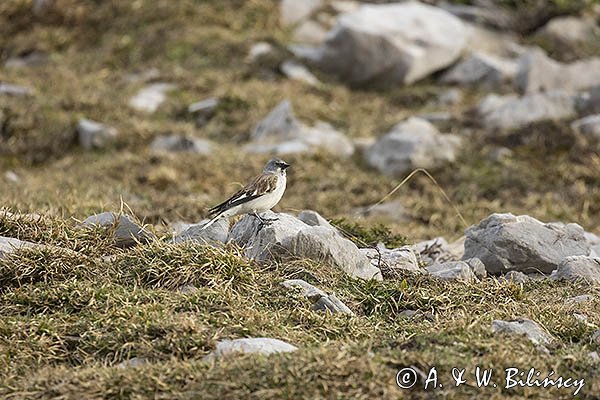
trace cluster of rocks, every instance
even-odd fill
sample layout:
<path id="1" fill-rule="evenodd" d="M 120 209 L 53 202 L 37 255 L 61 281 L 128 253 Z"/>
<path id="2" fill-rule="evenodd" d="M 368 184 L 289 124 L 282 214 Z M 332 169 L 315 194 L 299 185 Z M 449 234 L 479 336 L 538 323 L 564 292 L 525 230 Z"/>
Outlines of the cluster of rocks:
<path id="1" fill-rule="evenodd" d="M 564 63 L 551 59 L 540 47 L 526 47 L 519 44 L 517 35 L 498 32 L 497 27 L 508 33 L 513 28 L 511 16 L 504 10 L 489 4 L 472 6 L 443 4 L 436 6 L 414 1 L 368 4 L 352 1 L 336 1 L 318 0 L 291 1 L 281 0 L 280 5 L 281 24 L 292 31 L 293 44 L 288 47 L 296 58 L 351 85 L 407 85 L 437 73 L 440 83 L 482 88 L 487 91 L 499 89 L 504 93 L 512 89 L 515 93 L 501 94 L 491 93 L 482 99 L 475 112 L 486 135 L 502 135 L 530 124 L 550 120 L 581 119 L 572 123 L 573 132 L 596 141 L 600 135 L 598 95 L 592 93 L 600 91 L 600 58 L 595 57 Z M 388 175 L 401 175 L 414 169 L 438 167 L 454 161 L 461 147 L 461 138 L 455 135 L 443 135 L 427 120 L 410 118 L 400 123 L 364 151 L 367 163 Z M 557 17 L 538 30 L 533 36 L 564 47 L 574 47 L 600 40 L 600 30 L 593 18 Z M 299 78 L 316 85 L 316 79 L 300 64 L 287 60 L 283 71 L 290 65 L 300 68 Z M 274 153 L 288 148 L 273 148 Z"/>

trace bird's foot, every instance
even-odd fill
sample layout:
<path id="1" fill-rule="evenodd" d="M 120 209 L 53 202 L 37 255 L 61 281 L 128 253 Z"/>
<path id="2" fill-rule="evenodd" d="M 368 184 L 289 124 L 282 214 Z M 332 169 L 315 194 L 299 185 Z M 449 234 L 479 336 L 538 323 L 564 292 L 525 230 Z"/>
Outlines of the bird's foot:
<path id="1" fill-rule="evenodd" d="M 252 213 L 251 215 L 260 221 L 261 225 L 260 229 L 262 229 L 263 226 L 269 225 L 274 222 L 280 219 L 276 217 L 274 218 L 265 218 L 256 213 Z"/>

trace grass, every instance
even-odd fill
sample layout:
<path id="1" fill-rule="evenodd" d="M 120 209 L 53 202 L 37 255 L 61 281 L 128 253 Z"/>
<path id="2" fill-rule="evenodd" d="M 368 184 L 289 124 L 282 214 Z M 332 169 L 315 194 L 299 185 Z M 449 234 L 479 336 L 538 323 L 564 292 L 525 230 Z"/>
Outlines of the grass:
<path id="1" fill-rule="evenodd" d="M 286 79 L 277 72 L 277 64 L 288 56 L 285 47 L 291 32 L 279 27 L 275 0 L 90 1 L 58 0 L 46 15 L 33 16 L 28 0 L 0 1 L 0 61 L 34 49 L 48 54 L 48 64 L 24 69 L 0 69 L 0 80 L 34 88 L 31 98 L 0 97 L 0 204 L 14 214 L 0 213 L 0 234 L 45 245 L 19 252 L 0 261 L 0 397 L 9 399 L 84 398 L 432 398 L 479 398 L 483 391 L 472 386 L 451 387 L 452 367 L 531 368 L 587 379 L 580 398 L 596 398 L 600 392 L 600 378 L 587 353 L 600 350 L 589 338 L 599 325 L 600 289 L 586 285 L 536 281 L 520 284 L 489 278 L 473 284 L 442 282 L 430 277 L 405 273 L 383 282 L 355 281 L 328 267 L 304 260 L 258 265 L 245 259 L 236 247 L 215 248 L 167 244 L 171 225 L 177 221 L 195 222 L 207 215 L 205 211 L 261 169 L 266 157 L 238 152 L 256 123 L 283 99 L 291 99 L 298 118 L 308 124 L 324 119 L 353 138 L 379 136 L 408 115 L 439 110 L 434 101 L 442 88 L 431 79 L 408 87 L 350 89 L 330 77 L 319 75 L 324 84 L 316 89 Z M 580 143 L 569 133 L 568 122 L 537 124 L 503 138 L 488 138 L 473 121 L 462 119 L 446 129 L 466 137 L 468 144 L 455 164 L 430 171 L 471 225 L 493 212 L 527 214 L 545 221 L 577 222 L 590 231 L 600 234 L 600 158 L 597 145 Z M 312 208 L 362 242 L 394 246 L 442 236 L 453 242 L 466 228 L 429 178 L 417 175 L 394 195 L 410 214 L 410 221 L 375 226 L 374 220 L 356 216 L 356 209 L 376 203 L 404 179 L 385 177 L 366 166 L 360 155 L 343 160 L 322 154 L 290 156 L 289 186 L 278 210 L 290 213 Z M 77 229 L 77 223 L 96 211 L 118 211 L 123 203 L 159 237 L 151 243 L 125 250 L 116 247 L 107 231 Z M 254 336 L 275 337 L 300 347 L 296 353 L 266 357 L 242 356 L 214 362 L 202 361 L 219 340 Z M 157 113 L 147 116 L 130 110 L 125 103 L 145 83 L 129 81 L 128 76 L 153 68 L 159 69 L 158 79 L 178 85 Z M 521 338 L 492 335 L 490 327 L 492 319 L 532 318 L 557 339 L 547 354 Z M 146 148 L 154 136 L 177 132 L 212 139 L 220 148 L 208 156 L 189 154 L 155 155 Z M 285 279 L 302 279 L 340 298 L 356 313 L 355 317 L 312 312 L 310 302 L 279 285 Z M 107 149 L 84 153 L 76 144 L 75 123 L 82 116 L 117 127 L 119 139 Z M 394 381 L 398 369 L 413 365 L 424 371 L 436 365 L 445 386 L 435 393 L 421 390 L 401 391 Z M 570 396 L 567 390 L 487 388 L 486 398 L 553 398 Z M 188 103 L 214 96 L 221 100 L 215 115 L 202 129 L 184 112 Z M 277 48 L 272 58 L 258 65 L 243 61 L 251 45 L 265 39 Z M 502 161 L 490 161 L 486 155 L 497 146 L 509 147 L 514 155 Z M 464 112 L 484 94 L 472 89 L 457 108 Z M 571 306 L 564 299 L 581 294 L 593 294 L 593 301 Z M 117 367 L 135 356 L 147 362 L 139 367 Z M 21 177 L 17 183 L 3 180 L 7 169 Z M 399 314 L 405 310 L 421 310 L 423 316 L 410 318 Z M 561 12 L 579 12 L 578 3 L 568 9 L 553 1 Z M 178 289 L 191 284 L 198 289 L 186 294 Z M 574 312 L 587 316 L 587 323 L 573 318 Z"/>

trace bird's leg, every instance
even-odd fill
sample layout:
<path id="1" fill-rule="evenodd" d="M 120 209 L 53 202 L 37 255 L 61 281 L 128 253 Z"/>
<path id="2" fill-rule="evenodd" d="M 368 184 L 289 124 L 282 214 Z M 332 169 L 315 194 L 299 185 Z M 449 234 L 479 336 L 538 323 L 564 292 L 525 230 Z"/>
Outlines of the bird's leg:
<path id="1" fill-rule="evenodd" d="M 278 220 L 278 218 L 265 218 L 261 217 L 258 213 L 254 212 L 252 212 L 251 215 L 260 221 L 261 225 L 261 229 L 263 225 L 267 225 L 273 222 Z"/>
<path id="2" fill-rule="evenodd" d="M 259 221 L 260 225 L 258 229 L 258 231 L 262 230 L 262 229 L 265 225 L 265 220 L 259 216 L 256 212 L 253 212 L 249 214 L 251 215 Z"/>
<path id="3" fill-rule="evenodd" d="M 278 221 L 279 219 L 278 217 L 270 218 L 260 217 L 263 222 L 269 224 L 273 222 Z"/>

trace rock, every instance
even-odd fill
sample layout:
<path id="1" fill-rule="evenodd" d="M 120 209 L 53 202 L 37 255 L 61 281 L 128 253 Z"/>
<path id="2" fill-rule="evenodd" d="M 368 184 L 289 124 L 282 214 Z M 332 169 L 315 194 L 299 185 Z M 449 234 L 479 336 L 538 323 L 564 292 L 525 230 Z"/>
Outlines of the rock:
<path id="1" fill-rule="evenodd" d="M 449 261 L 458 261 L 462 256 L 463 243 L 461 242 L 458 247 L 462 249 L 453 249 L 442 236 L 433 239 L 417 243 L 408 247 L 417 254 L 420 260 L 426 265 L 431 265 L 435 263 L 440 264 Z"/>
<path id="2" fill-rule="evenodd" d="M 425 120 L 433 124 L 438 124 L 449 123 L 454 120 L 454 116 L 451 112 L 441 111 L 437 111 L 433 112 L 429 112 L 415 115 L 415 117 Z"/>
<path id="3" fill-rule="evenodd" d="M 292 105 L 288 100 L 284 100 L 277 105 L 262 121 L 260 121 L 254 130 L 251 135 L 251 139 L 256 142 L 263 142 L 271 139 L 275 139 L 279 140 L 284 139 L 293 139 L 297 138 L 298 134 L 302 129 L 302 124 L 294 116 Z"/>
<path id="4" fill-rule="evenodd" d="M 316 302 L 318 300 L 322 297 L 326 297 L 327 295 L 325 292 L 308 283 L 303 280 L 299 279 L 290 279 L 292 280 L 287 280 L 282 283 L 283 286 L 290 289 L 294 289 L 299 288 L 302 296 L 307 298 Z"/>
<path id="5" fill-rule="evenodd" d="M 272 45 L 266 42 L 258 42 L 251 47 L 247 56 L 246 57 L 246 62 L 256 62 L 265 57 L 273 53 L 274 49 Z"/>
<path id="6" fill-rule="evenodd" d="M 309 153 L 321 149 L 341 157 L 350 157 L 354 152 L 353 142 L 343 134 L 337 131 L 330 125 L 320 121 L 313 127 L 307 127 L 295 118 L 291 103 L 285 99 L 262 120 L 251 134 L 252 143 L 245 147 L 246 151 L 253 153 L 268 153 L 280 155 L 295 153 Z"/>
<path id="7" fill-rule="evenodd" d="M 318 226 L 303 228 L 298 234 L 294 236 L 289 244 L 288 248 L 295 257 L 306 258 L 320 262 L 343 271 L 350 276 L 363 279 L 371 279 L 382 280 L 381 271 L 372 265 L 367 257 L 361 253 L 357 247 L 349 240 L 341 237 L 337 233 L 326 227 Z"/>
<path id="8" fill-rule="evenodd" d="M 30 242 L 24 241 L 14 238 L 0 236 L 0 260 L 6 256 L 14 252 L 22 249 L 38 247 L 40 245 Z"/>
<path id="9" fill-rule="evenodd" d="M 596 351 L 592 351 L 594 352 L 589 352 L 588 355 L 589 360 L 593 363 L 600 363 L 600 356 L 598 352 Z"/>
<path id="10" fill-rule="evenodd" d="M 412 320 L 426 320 L 433 321 L 436 319 L 435 318 L 432 313 L 428 312 L 424 312 L 420 310 L 411 310 L 407 309 L 407 310 L 400 311 L 399 316 Z"/>
<path id="11" fill-rule="evenodd" d="M 130 368 L 135 368 L 143 366 L 149 363 L 148 359 L 147 359 L 143 357 L 135 357 L 130 359 L 129 359 L 122 362 L 116 365 L 115 368 L 123 369 Z"/>
<path id="12" fill-rule="evenodd" d="M 177 86 L 169 83 L 153 83 L 139 90 L 136 95 L 129 100 L 129 106 L 138 111 L 149 113 L 153 113 L 156 112 L 166 99 L 166 94 Z"/>
<path id="13" fill-rule="evenodd" d="M 81 226 L 87 228 L 99 228 L 114 229 L 113 236 L 117 246 L 122 248 L 134 246 L 139 242 L 147 242 L 151 240 L 152 235 L 142 227 L 135 223 L 132 218 L 124 214 L 118 214 L 110 212 L 106 212 L 94 215 L 87 218 L 82 222 Z"/>
<path id="14" fill-rule="evenodd" d="M 495 147 L 488 153 L 486 158 L 490 161 L 496 163 L 500 163 L 506 160 L 511 158 L 513 155 L 513 151 L 510 149 L 506 147 Z"/>
<path id="15" fill-rule="evenodd" d="M 412 117 L 397 125 L 366 151 L 366 159 L 368 164 L 386 175 L 393 176 L 402 175 L 417 168 L 424 168 L 429 169 L 439 167 L 447 163 L 453 162 L 456 158 L 458 150 L 462 142 L 461 138 L 455 135 L 441 135 L 433 125 L 422 119 Z"/>
<path id="16" fill-rule="evenodd" d="M 470 266 L 465 261 L 456 261 L 454 262 L 449 262 L 441 264 L 436 264 L 426 267 L 426 269 L 430 274 L 443 280 L 457 280 L 467 282 L 472 282 L 476 280 L 475 274 Z"/>
<path id="17" fill-rule="evenodd" d="M 173 243 L 178 243 L 186 241 L 191 241 L 203 244 L 216 244 L 225 243 L 227 240 L 229 232 L 229 223 L 227 219 L 223 218 L 218 220 L 208 228 L 204 229 L 204 227 L 210 220 L 205 220 L 198 224 L 194 224 L 187 228 L 185 231 L 178 235 L 173 239 Z"/>
<path id="18" fill-rule="evenodd" d="M 581 295 L 570 298 L 565 301 L 566 304 L 579 304 L 589 302 L 593 300 L 594 298 L 593 296 L 588 294 L 583 294 L 585 295 Z"/>
<path id="19" fill-rule="evenodd" d="M 322 297 L 313 305 L 313 310 L 318 311 L 328 311 L 332 313 L 340 313 L 354 315 L 354 313 L 342 302 L 333 294 L 328 296 Z"/>
<path id="20" fill-rule="evenodd" d="M 533 343 L 537 345 L 547 345 L 553 342 L 553 338 L 547 333 L 536 323 L 528 319 L 520 319 L 518 320 L 509 321 L 497 320 L 493 320 L 491 328 L 493 333 L 498 334 L 507 334 L 525 336 Z"/>
<path id="21" fill-rule="evenodd" d="M 312 309 L 316 311 L 328 311 L 332 313 L 342 313 L 354 315 L 354 313 L 342 302 L 333 294 L 328 295 L 323 291 L 304 281 L 299 279 L 295 279 L 291 280 L 283 281 L 282 285 L 288 288 L 301 288 L 301 295 L 308 298 L 314 302 Z"/>
<path id="22" fill-rule="evenodd" d="M 525 53 L 527 49 L 518 43 L 519 39 L 516 35 L 505 30 L 501 31 L 490 29 L 480 25 L 466 22 L 465 25 L 467 29 L 467 43 L 466 47 L 470 52 L 490 54 L 500 58 L 513 59 L 518 57 Z"/>
<path id="23" fill-rule="evenodd" d="M 557 268 L 568 256 L 579 255 L 589 255 L 591 246 L 585 240 L 583 228 L 576 224 L 545 224 L 527 215 L 517 216 L 510 214 L 492 214 L 477 225 L 472 226 L 466 230 L 465 253 L 462 259 L 478 258 L 484 263 L 488 273 L 496 275 L 502 274 L 512 270 L 528 273 L 542 272 L 548 274 Z"/>
<path id="24" fill-rule="evenodd" d="M 199 289 L 194 285 L 192 284 L 186 284 L 188 285 L 184 285 L 178 288 L 177 291 L 182 294 L 192 294 L 198 292 Z"/>
<path id="25" fill-rule="evenodd" d="M 78 135 L 80 146 L 85 150 L 90 150 L 96 148 L 104 148 L 112 142 L 114 141 L 118 134 L 116 129 L 88 119 L 83 118 L 79 120 L 76 128 Z"/>
<path id="26" fill-rule="evenodd" d="M 600 84 L 589 91 L 589 92 L 581 94 L 577 99 L 577 110 L 582 114 L 600 114 Z"/>
<path id="27" fill-rule="evenodd" d="M 282 26 L 287 27 L 293 25 L 307 18 L 315 11 L 323 6 L 323 0 L 281 0 L 280 5 L 280 15 Z"/>
<path id="28" fill-rule="evenodd" d="M 20 178 L 14 171 L 9 170 L 5 172 L 4 176 L 5 180 L 6 180 L 12 183 L 19 183 L 21 179 Z"/>
<path id="29" fill-rule="evenodd" d="M 595 21 L 591 18 L 583 18 L 572 16 L 562 16 L 553 18 L 542 27 L 537 30 L 536 36 L 554 45 L 559 49 L 571 49 L 598 38 L 599 28 Z"/>
<path id="30" fill-rule="evenodd" d="M 591 342 L 597 345 L 600 345 L 600 330 L 596 330 L 592 335 L 591 338 Z"/>
<path id="31" fill-rule="evenodd" d="M 600 84 L 600 58 L 596 57 L 567 64 L 560 63 L 551 59 L 540 49 L 534 49 L 523 55 L 519 61 L 518 71 L 515 82 L 517 89 L 522 93 L 534 93 L 542 91 L 547 91 L 560 90 L 568 92 L 575 92 L 583 89 L 587 89 Z"/>
<path id="32" fill-rule="evenodd" d="M 584 281 L 590 284 L 600 284 L 600 258 L 585 256 L 572 256 L 566 258 L 558 267 L 558 268 L 550 277 L 556 280 Z"/>
<path id="33" fill-rule="evenodd" d="M 595 255 L 596 257 L 600 257 L 600 236 L 598 236 L 594 234 L 589 232 L 584 232 L 584 236 L 587 242 L 590 244 L 592 251 L 591 255 Z"/>
<path id="34" fill-rule="evenodd" d="M 587 137 L 588 138 L 595 141 L 600 141 L 600 114 L 594 114 L 586 117 L 575 121 L 571 124 L 571 128 L 576 132 Z"/>
<path id="35" fill-rule="evenodd" d="M 524 283 L 530 281 L 531 279 L 530 277 L 522 272 L 518 271 L 508 271 L 503 277 L 504 280 L 511 281 L 517 283 Z"/>
<path id="36" fill-rule="evenodd" d="M 466 29 L 459 19 L 438 8 L 413 1 L 399 3 L 361 6 L 355 11 L 340 15 L 333 30 L 328 34 L 326 42 L 318 49 L 297 49 L 296 54 L 307 58 L 323 70 L 336 75 L 351 84 L 381 83 L 385 85 L 402 84 L 410 84 L 452 64 L 460 55 L 466 43 Z"/>
<path id="37" fill-rule="evenodd" d="M 229 239 L 244 248 L 246 257 L 262 262 L 277 259 L 294 257 L 310 259 L 323 263 L 342 270 L 351 276 L 366 279 L 381 279 L 381 273 L 378 269 L 370 265 L 369 261 L 352 242 L 340 236 L 330 228 L 322 226 L 310 226 L 290 215 L 284 214 L 277 214 L 269 211 L 260 216 L 267 219 L 278 219 L 264 226 L 255 218 L 251 216 L 247 216 L 234 225 L 229 235 Z"/>
<path id="38" fill-rule="evenodd" d="M 464 20 L 473 22 L 482 25 L 487 25 L 492 27 L 510 31 L 513 27 L 514 16 L 513 16 L 504 9 L 493 4 L 493 2 L 483 2 L 479 5 L 459 4 L 444 1 L 439 4 L 439 7 L 456 16 Z"/>
<path id="39" fill-rule="evenodd" d="M 245 249 L 245 255 L 249 258 L 261 262 L 276 259 L 289 254 L 290 243 L 299 232 L 309 226 L 291 215 L 280 213 L 276 214 L 271 211 L 267 211 L 260 216 L 267 219 L 278 219 L 264 226 L 255 217 L 248 215 L 243 218 L 233 226 L 229 234 L 228 241 L 232 241 Z"/>
<path id="40" fill-rule="evenodd" d="M 416 253 L 408 246 L 392 249 L 388 249 L 381 243 L 379 243 L 376 248 L 362 248 L 358 250 L 367 257 L 373 266 L 379 268 L 384 276 L 388 277 L 397 277 L 401 271 L 409 271 L 419 273 L 423 272 L 419 265 Z"/>
<path id="41" fill-rule="evenodd" d="M 303 65 L 292 60 L 287 60 L 280 65 L 280 69 L 283 74 L 290 79 L 302 82 L 312 86 L 318 86 L 320 83 L 318 79 Z"/>
<path id="42" fill-rule="evenodd" d="M 156 68 L 150 68 L 148 69 L 138 70 L 128 74 L 124 76 L 124 81 L 127 83 L 143 83 L 151 81 L 160 78 L 161 74 L 160 70 Z"/>
<path id="43" fill-rule="evenodd" d="M 269 338 L 243 338 L 245 339 L 224 340 L 217 343 L 215 350 L 208 355 L 204 360 L 209 360 L 241 353 L 247 354 L 252 353 L 267 355 L 278 353 L 292 352 L 297 350 L 298 348 L 292 345 L 277 339 Z"/>
<path id="44" fill-rule="evenodd" d="M 13 84 L 5 83 L 0 82 L 0 95 L 17 96 L 29 96 L 33 94 L 33 92 L 30 88 Z"/>
<path id="45" fill-rule="evenodd" d="M 457 88 L 451 88 L 441 92 L 438 96 L 436 101 L 437 105 L 444 106 L 453 106 L 461 103 L 463 99 L 463 94 L 461 90 Z"/>
<path id="46" fill-rule="evenodd" d="M 337 232 L 337 229 L 330 224 L 325 218 L 315 211 L 311 210 L 304 210 L 298 214 L 298 219 L 303 222 L 310 226 L 320 226 L 329 228 L 333 231 Z"/>
<path id="47" fill-rule="evenodd" d="M 308 20 L 303 22 L 295 28 L 292 34 L 292 39 L 294 42 L 307 44 L 318 45 L 324 42 L 327 36 L 327 31 L 318 23 L 314 21 Z"/>
<path id="48" fill-rule="evenodd" d="M 160 135 L 154 138 L 150 145 L 150 149 L 154 152 L 161 153 L 166 153 L 171 152 L 175 153 L 180 152 L 184 152 L 208 155 L 213 152 L 213 144 L 209 141 L 204 139 L 175 134 L 169 135 Z"/>
<path id="49" fill-rule="evenodd" d="M 362 207 L 356 210 L 359 214 L 365 217 L 372 217 L 376 219 L 384 220 L 387 222 L 404 222 L 408 221 L 412 218 L 409 213 L 399 200 L 387 201 L 383 203 L 374 205 L 367 207 Z"/>
<path id="50" fill-rule="evenodd" d="M 188 112 L 196 117 L 196 126 L 199 127 L 204 126 L 214 115 L 217 108 L 219 104 L 219 100 L 216 98 L 210 98 L 188 105 Z"/>
<path id="51" fill-rule="evenodd" d="M 517 73 L 517 62 L 510 59 L 502 58 L 482 53 L 473 53 L 452 67 L 442 75 L 441 81 L 445 83 L 451 83 L 465 85 L 483 85 L 489 87 L 497 86 L 511 82 L 515 77 Z"/>
<path id="52" fill-rule="evenodd" d="M 583 324 L 587 323 L 588 318 L 585 315 L 577 313 L 573 313 L 573 315 L 574 319 Z"/>
<path id="53" fill-rule="evenodd" d="M 48 58 L 47 54 L 41 51 L 34 50 L 25 54 L 13 57 L 8 58 L 4 64 L 5 68 L 10 69 L 17 69 L 29 67 L 37 67 L 45 64 L 48 62 Z"/>
<path id="54" fill-rule="evenodd" d="M 470 258 L 472 259 L 467 259 L 463 261 L 470 267 L 474 274 L 478 279 L 483 279 L 487 276 L 487 272 L 485 268 L 485 266 L 481 260 L 477 258 Z"/>
<path id="55" fill-rule="evenodd" d="M 575 104 L 575 97 L 565 92 L 555 91 L 551 92 L 531 94 L 519 98 L 512 95 L 502 96 L 490 95 L 483 99 L 478 108 L 478 113 L 481 118 L 483 126 L 490 130 L 488 134 L 506 131 L 526 126 L 532 123 L 540 122 L 550 120 L 559 120 L 571 118 L 576 115 Z"/>

